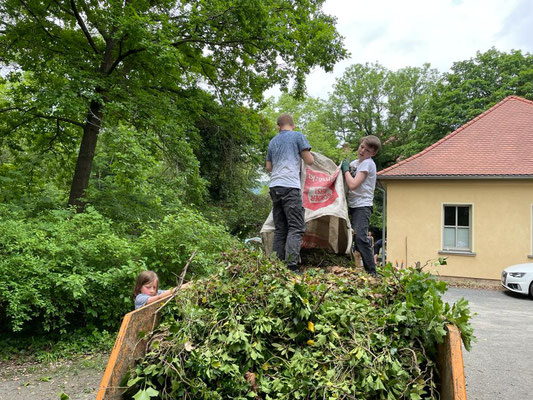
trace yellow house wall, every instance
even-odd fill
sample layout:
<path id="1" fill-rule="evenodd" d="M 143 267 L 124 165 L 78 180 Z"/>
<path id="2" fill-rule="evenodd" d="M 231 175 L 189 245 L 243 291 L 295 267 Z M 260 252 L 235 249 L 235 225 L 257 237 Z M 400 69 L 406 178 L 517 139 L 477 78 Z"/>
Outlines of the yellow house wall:
<path id="1" fill-rule="evenodd" d="M 381 182 L 386 187 L 387 205 L 386 217 L 387 243 L 387 261 L 412 266 L 419 260 L 423 266 L 428 260 L 435 260 L 441 257 L 447 257 L 447 266 L 430 267 L 425 270 L 444 276 L 465 277 L 488 279 L 500 279 L 502 269 L 512 264 L 533 262 L 532 236 L 533 180 L 386 180 Z M 472 205 L 471 226 L 472 255 L 442 254 L 443 205 Z"/>

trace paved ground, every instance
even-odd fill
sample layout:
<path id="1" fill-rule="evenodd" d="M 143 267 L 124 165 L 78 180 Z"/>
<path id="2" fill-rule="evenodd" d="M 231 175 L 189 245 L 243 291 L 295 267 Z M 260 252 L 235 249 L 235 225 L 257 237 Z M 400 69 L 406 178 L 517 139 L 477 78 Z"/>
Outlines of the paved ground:
<path id="1" fill-rule="evenodd" d="M 451 303 L 462 297 L 469 301 L 472 312 L 479 314 L 473 317 L 472 322 L 477 340 L 473 345 L 470 352 L 463 351 L 467 396 L 469 400 L 524 400 L 533 398 L 533 301 L 526 297 L 499 290 L 487 290 L 456 288 L 450 288 L 444 296 L 444 300 Z"/>

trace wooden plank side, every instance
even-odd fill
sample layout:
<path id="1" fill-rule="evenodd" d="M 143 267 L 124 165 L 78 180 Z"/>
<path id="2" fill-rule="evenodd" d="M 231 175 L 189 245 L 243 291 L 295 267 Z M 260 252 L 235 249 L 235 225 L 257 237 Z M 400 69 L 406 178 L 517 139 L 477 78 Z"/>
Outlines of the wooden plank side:
<path id="1" fill-rule="evenodd" d="M 443 343 L 438 346 L 438 366 L 440 378 L 440 394 L 442 400 L 467 400 L 462 351 L 462 342 L 460 333 L 457 327 L 449 324 L 446 326 L 447 334 Z"/>
<path id="2" fill-rule="evenodd" d="M 159 313 L 156 313 L 157 309 L 166 301 L 169 295 L 155 302 L 126 314 L 124 317 L 105 371 L 97 394 L 96 400 L 119 400 L 123 392 L 124 388 L 119 386 L 122 380 L 126 375 L 127 371 L 134 365 L 136 360 L 145 354 L 146 339 L 139 339 L 141 333 L 147 333 L 153 330 L 159 321 Z"/>

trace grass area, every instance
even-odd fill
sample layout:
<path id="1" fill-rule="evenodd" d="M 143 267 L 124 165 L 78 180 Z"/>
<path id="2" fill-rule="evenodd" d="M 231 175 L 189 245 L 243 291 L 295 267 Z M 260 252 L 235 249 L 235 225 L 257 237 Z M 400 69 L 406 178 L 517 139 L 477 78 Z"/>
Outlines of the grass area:
<path id="1" fill-rule="evenodd" d="M 78 376 L 83 370 L 90 370 L 103 371 L 107 363 L 109 356 L 109 352 L 95 352 L 88 355 L 72 355 L 67 358 L 63 358 L 52 362 L 42 363 L 31 357 L 13 358 L 10 360 L 1 362 L 2 366 L 0 373 L 1 380 L 8 380 L 14 377 L 20 378 L 21 376 L 30 377 L 34 380 L 41 382 L 48 382 L 54 377 L 67 375 L 73 377 Z"/>
<path id="2" fill-rule="evenodd" d="M 58 336 L 54 335 L 37 337 L 28 335 L 10 335 L 2 334 L 0 337 L 0 360 L 5 361 L 12 361 L 24 363 L 30 363 L 35 362 L 40 363 L 47 362 L 49 363 L 64 359 L 74 359 L 85 358 L 90 361 L 92 355 L 101 353 L 108 354 L 111 350 L 115 341 L 116 333 L 112 333 L 95 329 L 80 329 L 71 333 L 67 336 Z"/>

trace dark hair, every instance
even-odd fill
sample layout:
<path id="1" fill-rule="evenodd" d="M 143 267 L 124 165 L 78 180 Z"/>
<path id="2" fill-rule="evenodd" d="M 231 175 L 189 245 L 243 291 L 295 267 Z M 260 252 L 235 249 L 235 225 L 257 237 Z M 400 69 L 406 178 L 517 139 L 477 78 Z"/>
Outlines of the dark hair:
<path id="1" fill-rule="evenodd" d="M 277 120 L 277 125 L 281 127 L 288 125 L 293 126 L 294 126 L 294 121 L 292 116 L 286 113 L 284 113 L 280 115 Z"/>
<path id="2" fill-rule="evenodd" d="M 376 136 L 372 135 L 366 135 L 368 136 L 364 136 L 361 140 L 361 143 L 365 143 L 368 147 L 372 148 L 376 153 L 381 149 L 381 143 L 380 139 Z"/>
<path id="3" fill-rule="evenodd" d="M 159 278 L 158 277 L 157 274 L 153 271 L 149 270 L 145 270 L 140 273 L 137 278 L 133 292 L 133 296 L 136 297 L 141 291 L 142 286 L 155 280 Z"/>

